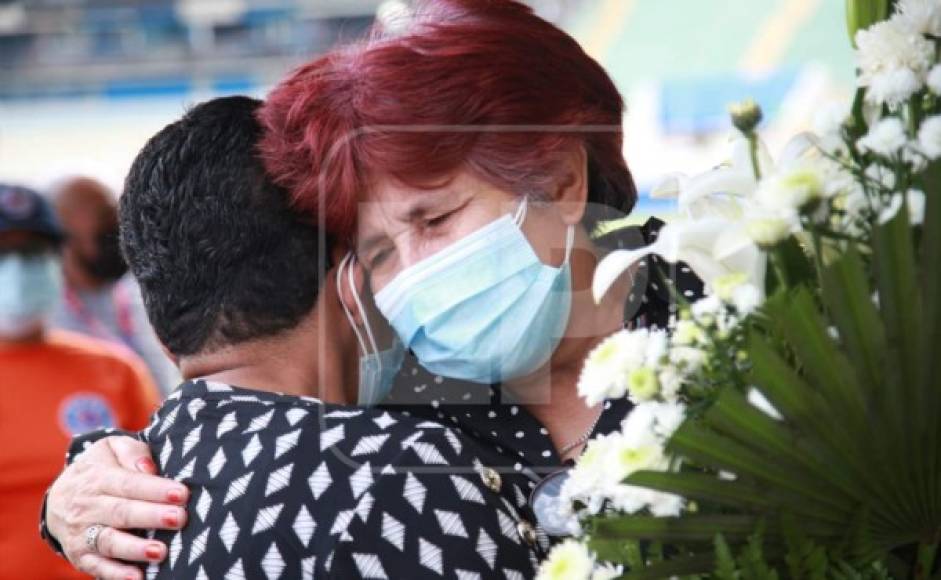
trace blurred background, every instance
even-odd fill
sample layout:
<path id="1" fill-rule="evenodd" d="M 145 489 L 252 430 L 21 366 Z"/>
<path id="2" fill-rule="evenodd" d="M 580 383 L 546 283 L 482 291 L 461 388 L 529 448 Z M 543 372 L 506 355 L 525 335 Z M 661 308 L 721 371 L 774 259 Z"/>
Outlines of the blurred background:
<path id="1" fill-rule="evenodd" d="M 377 17 L 396 12 L 399 0 L 0 0 L 0 181 L 17 182 L 43 189 L 63 176 L 78 173 L 95 177 L 117 190 L 135 153 L 150 135 L 179 115 L 187 105 L 222 94 L 248 93 L 260 96 L 293 66 L 347 38 L 355 38 Z M 784 137 L 812 125 L 816 112 L 852 91 L 852 54 L 843 23 L 843 1 L 829 0 L 529 0 L 541 15 L 569 31 L 611 72 L 628 103 L 626 156 L 642 190 L 648 190 L 663 174 L 674 171 L 698 172 L 720 162 L 728 132 L 726 104 L 750 95 L 766 110 L 765 137 L 774 152 Z M 670 211 L 646 198 L 638 213 Z"/>

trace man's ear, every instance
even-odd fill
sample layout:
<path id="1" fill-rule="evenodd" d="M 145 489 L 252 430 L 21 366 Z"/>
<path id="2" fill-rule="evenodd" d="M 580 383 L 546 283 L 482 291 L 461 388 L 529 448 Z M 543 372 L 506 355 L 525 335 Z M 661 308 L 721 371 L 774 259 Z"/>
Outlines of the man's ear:
<path id="1" fill-rule="evenodd" d="M 572 150 L 562 155 L 559 166 L 558 178 L 556 182 L 556 191 L 552 193 L 561 218 L 566 225 L 576 225 L 580 223 L 585 214 L 588 195 L 588 163 L 587 154 L 582 144 Z"/>

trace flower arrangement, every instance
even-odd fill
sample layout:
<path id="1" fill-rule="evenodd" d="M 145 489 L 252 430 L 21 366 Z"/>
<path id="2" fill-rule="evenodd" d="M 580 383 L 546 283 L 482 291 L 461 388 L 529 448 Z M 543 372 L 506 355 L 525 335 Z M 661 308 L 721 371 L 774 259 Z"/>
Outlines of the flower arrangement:
<path id="1" fill-rule="evenodd" d="M 774 161 L 757 134 L 762 110 L 749 100 L 730 109 L 736 133 L 728 163 L 699 176 L 671 175 L 653 194 L 675 198 L 688 219 L 665 225 L 655 244 L 638 250 L 612 252 L 599 265 L 592 290 L 599 299 L 626 270 L 649 253 L 690 266 L 705 283 L 708 296 L 691 304 L 677 295 L 678 313 L 668 330 L 624 330 L 604 340 L 586 360 L 578 390 L 589 406 L 610 398 L 628 397 L 635 405 L 619 431 L 590 441 L 561 489 L 573 536 L 555 548 L 539 572 L 542 579 L 657 578 L 742 579 L 783 578 L 928 580 L 941 577 L 936 556 L 941 539 L 941 38 L 941 3 L 936 0 L 849 0 L 848 18 L 857 54 L 858 90 L 852 105 L 823 121 L 816 134 L 799 134 Z"/>

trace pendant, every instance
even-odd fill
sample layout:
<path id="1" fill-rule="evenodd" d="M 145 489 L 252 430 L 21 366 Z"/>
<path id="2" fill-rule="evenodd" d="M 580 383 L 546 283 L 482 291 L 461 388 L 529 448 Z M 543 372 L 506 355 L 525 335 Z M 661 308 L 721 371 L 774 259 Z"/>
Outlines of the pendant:
<path id="1" fill-rule="evenodd" d="M 558 537 L 571 535 L 578 525 L 576 517 L 567 517 L 562 514 L 563 501 L 560 496 L 563 486 L 570 476 L 570 467 L 553 473 L 545 477 L 533 490 L 530 497 L 529 503 L 539 525 L 548 535 Z"/>

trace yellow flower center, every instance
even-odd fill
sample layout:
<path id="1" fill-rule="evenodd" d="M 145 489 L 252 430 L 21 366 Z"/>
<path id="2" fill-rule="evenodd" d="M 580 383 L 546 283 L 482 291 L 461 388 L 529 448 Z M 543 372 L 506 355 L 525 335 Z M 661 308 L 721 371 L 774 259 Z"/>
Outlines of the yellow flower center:
<path id="1" fill-rule="evenodd" d="M 648 400 L 659 394 L 660 386 L 656 373 L 650 367 L 642 367 L 631 371 L 628 377 L 628 387 L 631 394 L 638 400 Z"/>

